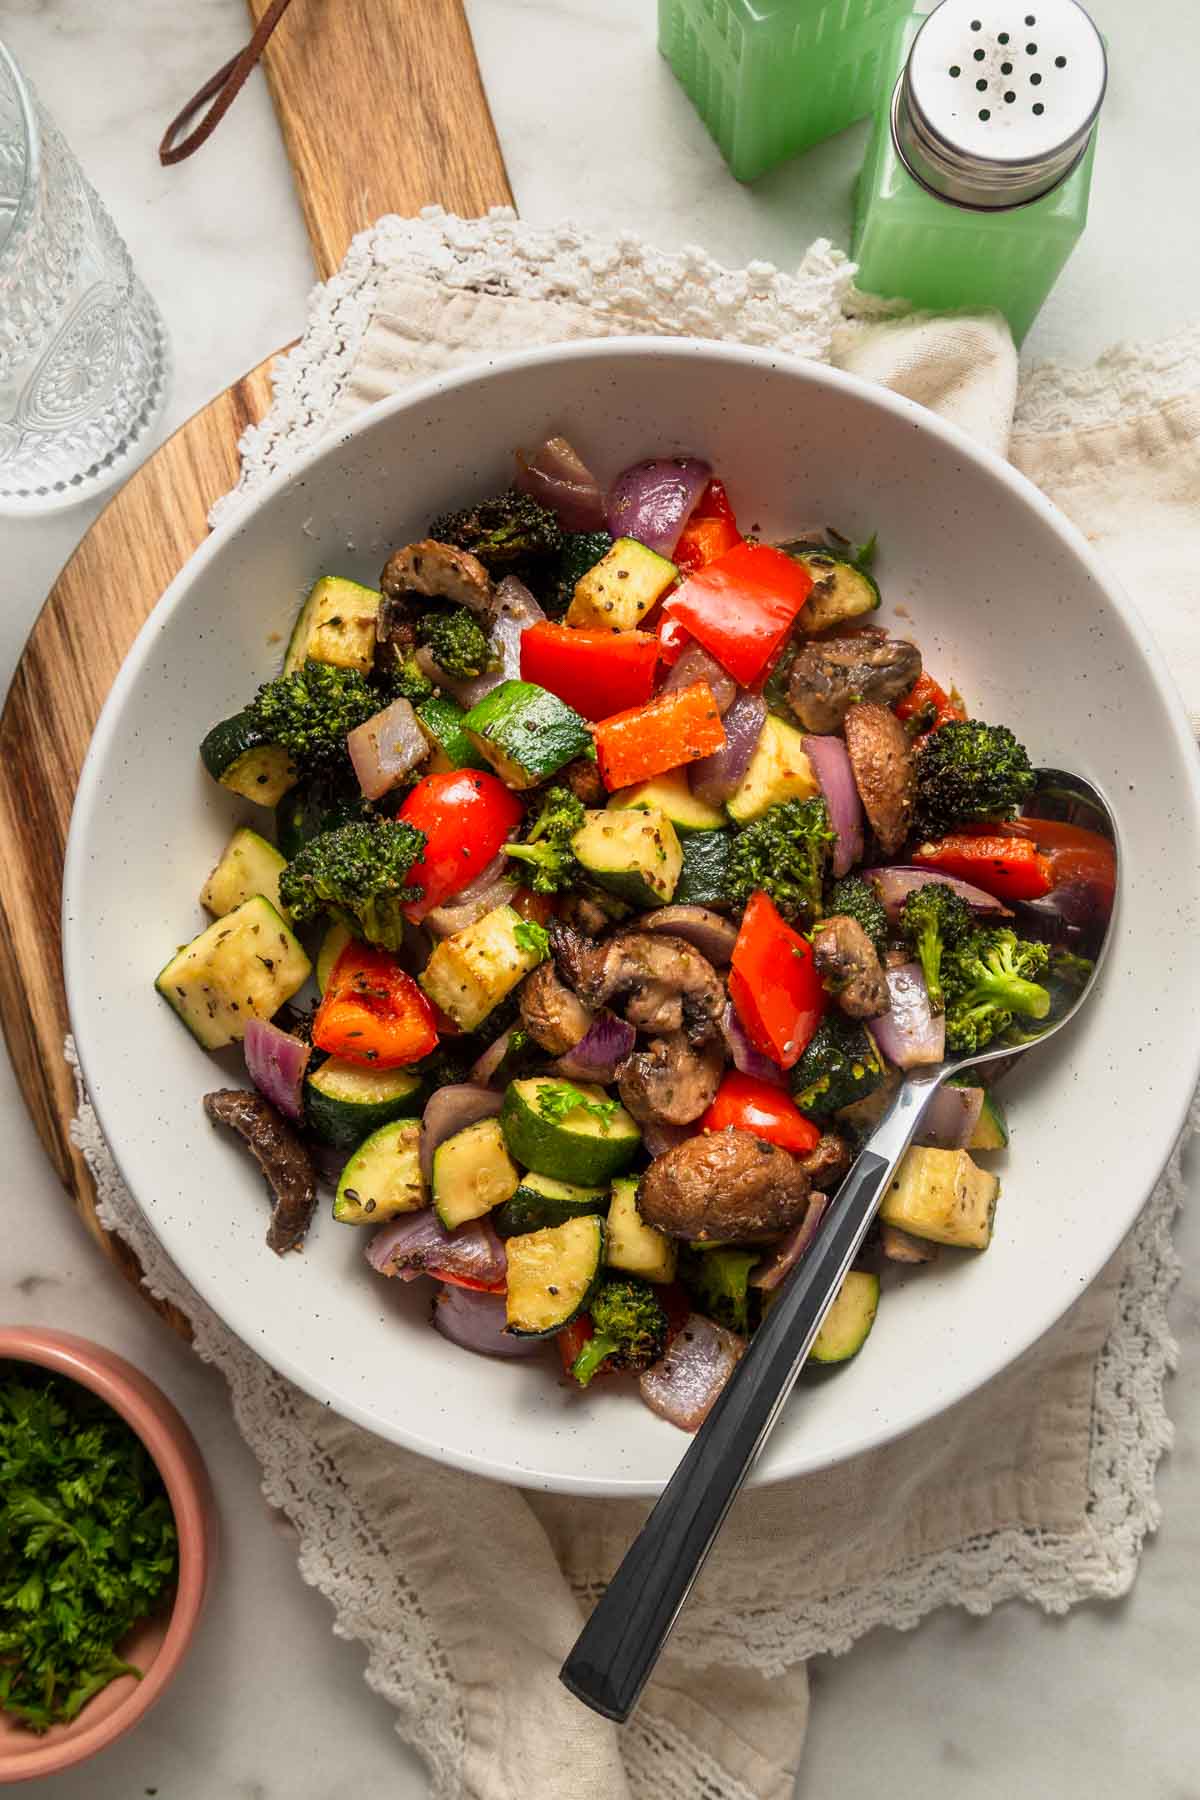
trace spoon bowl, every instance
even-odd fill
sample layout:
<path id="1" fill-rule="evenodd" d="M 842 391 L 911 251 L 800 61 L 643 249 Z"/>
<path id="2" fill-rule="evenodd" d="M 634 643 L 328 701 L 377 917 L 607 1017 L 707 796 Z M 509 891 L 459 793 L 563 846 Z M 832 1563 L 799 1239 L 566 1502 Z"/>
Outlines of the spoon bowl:
<path id="1" fill-rule="evenodd" d="M 1055 1035 L 1075 1017 L 1095 988 L 1111 940 L 1119 878 L 1118 832 L 1112 810 L 1100 789 L 1076 774 L 1042 767 L 1020 816 L 1076 828 L 1104 840 L 1112 849 L 1112 884 L 1087 867 L 1044 901 L 1015 906 L 1014 930 L 1047 944 L 1051 955 L 1043 982 L 1051 996 L 1045 1018 L 1019 1021 L 985 1049 L 913 1069 L 900 1084 L 889 1110 L 864 1143 L 831 1203 L 809 1252 L 791 1271 L 733 1373 L 587 1623 L 560 1674 L 566 1686 L 592 1709 L 620 1722 L 628 1718 L 732 1504 L 775 1425 L 811 1347 L 933 1097 L 949 1076 L 1001 1060 L 1012 1061 Z"/>

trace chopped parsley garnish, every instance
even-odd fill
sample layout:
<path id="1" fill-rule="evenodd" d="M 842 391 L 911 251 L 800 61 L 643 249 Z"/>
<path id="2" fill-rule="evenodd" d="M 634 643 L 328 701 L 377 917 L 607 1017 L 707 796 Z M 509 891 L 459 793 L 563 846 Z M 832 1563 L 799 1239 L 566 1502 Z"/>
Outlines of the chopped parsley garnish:
<path id="1" fill-rule="evenodd" d="M 557 1123 L 573 1112 L 581 1110 L 598 1120 L 605 1135 L 609 1132 L 612 1119 L 618 1107 L 618 1102 L 610 1099 L 599 1101 L 590 1098 L 574 1085 L 564 1080 L 542 1084 L 538 1092 L 538 1111 L 552 1123 Z"/>
<path id="2" fill-rule="evenodd" d="M 545 927 L 533 920 L 520 919 L 513 932 L 514 940 L 519 948 L 529 954 L 535 954 L 543 960 L 549 953 L 549 936 Z"/>

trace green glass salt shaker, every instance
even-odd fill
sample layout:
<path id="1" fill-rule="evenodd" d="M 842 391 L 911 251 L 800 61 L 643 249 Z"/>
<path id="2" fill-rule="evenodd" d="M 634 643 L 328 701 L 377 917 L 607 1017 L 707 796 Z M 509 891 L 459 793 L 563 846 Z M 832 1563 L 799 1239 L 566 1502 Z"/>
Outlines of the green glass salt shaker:
<path id="1" fill-rule="evenodd" d="M 894 26 L 910 12 L 913 0 L 659 0 L 659 48 L 708 127 L 737 180 L 752 181 L 776 164 L 829 137 L 872 111 L 885 83 L 892 86 L 885 56 Z"/>
<path id="2" fill-rule="evenodd" d="M 1105 45 L 1093 21 L 1076 0 L 944 0 L 931 13 L 914 12 L 894 30 L 890 72 L 859 182 L 853 249 L 861 289 L 935 310 L 995 307 L 1005 314 L 1018 344 L 1027 332 L 1086 226 L 1098 115 L 1108 79 Z"/>

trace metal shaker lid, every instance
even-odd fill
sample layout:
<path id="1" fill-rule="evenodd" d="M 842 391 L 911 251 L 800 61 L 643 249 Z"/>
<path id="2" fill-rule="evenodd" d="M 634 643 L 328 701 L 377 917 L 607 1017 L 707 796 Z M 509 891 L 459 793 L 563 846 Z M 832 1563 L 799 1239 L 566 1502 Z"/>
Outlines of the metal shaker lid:
<path id="1" fill-rule="evenodd" d="M 1103 41 L 1092 19 L 1075 0 L 942 0 L 920 28 L 893 97 L 892 126 L 897 150 L 915 178 L 938 195 L 966 207 L 993 210 L 1025 204 L 1053 189 L 1071 170 L 1085 150 L 1106 90 L 1107 62 Z"/>

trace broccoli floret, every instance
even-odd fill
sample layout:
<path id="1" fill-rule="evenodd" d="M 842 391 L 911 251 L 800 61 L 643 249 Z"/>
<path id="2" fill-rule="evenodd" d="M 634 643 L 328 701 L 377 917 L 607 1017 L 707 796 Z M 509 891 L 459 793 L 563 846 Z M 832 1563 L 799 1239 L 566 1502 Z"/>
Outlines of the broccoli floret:
<path id="1" fill-rule="evenodd" d="M 474 615 L 467 608 L 455 608 L 427 613 L 419 622 L 417 633 L 420 643 L 428 649 L 435 662 L 449 676 L 458 680 L 473 680 L 494 665 L 493 653 L 486 637 Z"/>
<path id="2" fill-rule="evenodd" d="M 348 733 L 380 711 L 380 694 L 356 671 L 309 661 L 300 670 L 262 684 L 249 710 L 266 737 L 290 751 L 298 765 L 306 769 L 332 764 L 345 755 L 345 739 Z"/>
<path id="3" fill-rule="evenodd" d="M 652 1285 L 633 1278 L 612 1278 L 604 1281 L 590 1307 L 594 1331 L 577 1356 L 570 1371 L 577 1382 L 585 1388 L 602 1365 L 615 1369 L 643 1370 L 658 1360 L 665 1350 L 668 1330 L 667 1314 Z"/>
<path id="4" fill-rule="evenodd" d="M 1050 1009 L 1050 992 L 1033 979 L 1045 969 L 1050 956 L 1043 943 L 1019 939 L 1010 928 L 979 929 L 944 954 L 942 972 L 946 1009 L 946 1043 L 949 1050 L 964 1053 L 980 1050 L 1011 1026 L 1015 1017 L 1044 1020 Z"/>
<path id="5" fill-rule="evenodd" d="M 462 510 L 442 515 L 431 522 L 428 536 L 472 553 L 490 572 L 511 570 L 515 565 L 559 554 L 564 536 L 555 513 L 515 488 Z"/>
<path id="6" fill-rule="evenodd" d="M 607 531 L 564 534 L 559 558 L 543 600 L 548 615 L 559 619 L 568 609 L 573 598 L 576 584 L 612 547 L 613 540 Z"/>
<path id="7" fill-rule="evenodd" d="M 756 888 L 766 892 L 785 919 L 811 921 L 821 916 L 823 876 L 830 848 L 834 839 L 825 802 L 819 799 L 803 800 L 793 799 L 774 806 L 735 833 L 728 864 L 729 901 L 742 907 Z"/>
<path id="8" fill-rule="evenodd" d="M 423 897 L 420 885 L 405 885 L 408 873 L 425 848 L 425 833 L 401 821 L 383 821 L 376 824 L 350 824 L 322 834 L 305 845 L 280 874 L 279 895 L 294 924 L 302 924 L 323 912 L 345 924 L 354 934 L 388 950 L 397 951 L 402 941 L 405 921 L 400 907 Z"/>
<path id="9" fill-rule="evenodd" d="M 749 1278 L 756 1265 L 762 1261 L 762 1249 L 745 1250 L 734 1248 L 696 1248 L 685 1253 L 679 1267 L 680 1280 L 696 1303 L 697 1310 L 728 1329 L 744 1336 L 749 1335 L 755 1291 L 749 1287 Z"/>
<path id="10" fill-rule="evenodd" d="M 910 892 L 903 904 L 899 920 L 901 931 L 914 950 L 920 963 L 933 1013 L 938 1014 L 944 1011 L 944 999 L 941 971 L 943 953 L 968 936 L 974 928 L 973 916 L 966 902 L 952 889 L 938 882 L 930 882 Z"/>
<path id="11" fill-rule="evenodd" d="M 571 848 L 571 839 L 584 823 L 585 807 L 566 787 L 552 786 L 545 791 L 533 823 L 521 843 L 506 843 L 503 847 L 504 853 L 526 864 L 525 884 L 536 893 L 551 894 L 576 884 L 582 873 Z"/>
<path id="12" fill-rule="evenodd" d="M 850 917 L 860 925 L 881 957 L 886 952 L 889 936 L 889 925 L 887 912 L 871 883 L 858 876 L 846 876 L 832 884 L 825 897 L 824 912 L 825 916 L 840 915 Z"/>
<path id="13" fill-rule="evenodd" d="M 1035 777 L 1027 752 L 1008 728 L 972 721 L 951 721 L 926 736 L 917 753 L 914 831 L 924 838 L 934 838 L 968 824 L 1010 819 L 1035 787 Z"/>
<path id="14" fill-rule="evenodd" d="M 405 698 L 414 706 L 429 698 L 434 693 L 434 684 L 421 670 L 411 654 L 400 665 L 382 669 L 377 666 L 376 677 L 390 699 Z"/>

